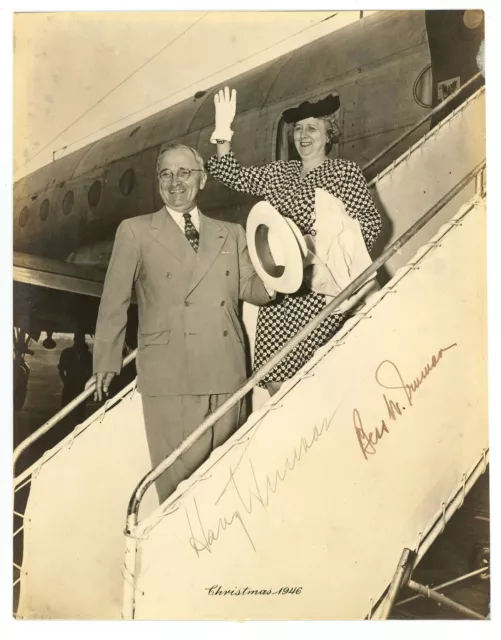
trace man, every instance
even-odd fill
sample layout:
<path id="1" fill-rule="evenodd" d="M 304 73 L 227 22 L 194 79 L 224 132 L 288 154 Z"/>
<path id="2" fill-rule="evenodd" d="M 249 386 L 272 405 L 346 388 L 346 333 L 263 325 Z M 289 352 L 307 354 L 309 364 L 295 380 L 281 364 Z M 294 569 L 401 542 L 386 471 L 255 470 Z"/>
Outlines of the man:
<path id="1" fill-rule="evenodd" d="M 74 344 L 61 352 L 58 368 L 63 387 L 62 392 L 62 401 L 61 406 L 64 407 L 75 398 L 84 390 L 85 384 L 92 372 L 92 357 L 85 339 L 85 334 L 78 332 L 74 334 Z M 81 423 L 85 419 L 86 401 L 79 404 L 71 413 L 67 418 L 66 423 L 75 425 Z"/>
<path id="2" fill-rule="evenodd" d="M 135 287 L 139 310 L 138 351 L 137 361 L 138 389 L 142 396 L 144 418 L 152 465 L 158 465 L 211 413 L 227 399 L 246 380 L 244 338 L 238 311 L 239 299 L 256 304 L 266 304 L 271 298 L 249 260 L 244 231 L 240 225 L 213 220 L 203 215 L 197 208 L 197 197 L 207 180 L 202 158 L 194 149 L 181 144 L 161 150 L 157 164 L 160 194 L 165 206 L 160 211 L 123 221 L 118 228 L 99 309 L 94 349 L 94 376 L 97 400 L 107 393 L 111 380 L 121 370 L 122 352 L 131 288 Z M 223 443 L 245 421 L 244 406 L 243 401 L 232 409 L 193 445 L 156 483 L 161 502 L 208 457 L 212 450 Z"/>

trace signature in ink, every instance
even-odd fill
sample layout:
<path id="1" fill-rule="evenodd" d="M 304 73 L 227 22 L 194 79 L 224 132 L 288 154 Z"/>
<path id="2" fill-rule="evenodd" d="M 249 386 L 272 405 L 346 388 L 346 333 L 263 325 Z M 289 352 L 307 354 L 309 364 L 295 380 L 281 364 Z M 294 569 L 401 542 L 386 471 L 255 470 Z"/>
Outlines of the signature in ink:
<path id="1" fill-rule="evenodd" d="M 250 516 L 253 512 L 256 502 L 266 511 L 270 501 L 271 495 L 275 494 L 280 484 L 284 483 L 289 475 L 297 466 L 301 460 L 329 429 L 341 405 L 340 404 L 329 418 L 324 419 L 320 427 L 315 425 L 309 439 L 303 436 L 291 454 L 285 460 L 271 475 L 269 473 L 261 482 L 257 477 L 252 459 L 248 459 L 252 477 L 251 485 L 243 488 L 237 481 L 236 471 L 242 461 L 240 458 L 235 468 L 230 467 L 229 478 L 217 502 L 227 492 L 233 489 L 244 511 L 235 510 L 229 515 L 225 515 L 218 518 L 216 525 L 210 528 L 203 522 L 195 498 L 194 505 L 196 514 L 197 538 L 194 532 L 192 522 L 186 509 L 186 515 L 191 536 L 188 541 L 198 557 L 204 551 L 212 552 L 211 546 L 218 540 L 224 531 L 238 521 L 255 552 L 256 548 L 242 517 L 244 512 Z"/>
<path id="2" fill-rule="evenodd" d="M 189 541 L 190 545 L 196 553 L 198 557 L 202 551 L 207 551 L 212 554 L 212 545 L 218 540 L 221 533 L 236 522 L 239 522 L 247 537 L 253 549 L 255 549 L 252 539 L 244 523 L 238 510 L 233 511 L 230 517 L 225 516 L 219 518 L 215 530 L 210 528 L 206 529 L 201 517 L 195 497 L 193 498 L 198 524 L 202 540 L 195 537 L 188 510 L 185 510 L 186 515 L 191 534 Z"/>
<path id="3" fill-rule="evenodd" d="M 431 360 L 411 382 L 406 382 L 397 365 L 392 360 L 383 360 L 376 369 L 375 376 L 376 380 L 382 388 L 401 391 L 403 395 L 399 402 L 389 398 L 383 394 L 387 417 L 380 420 L 379 424 L 373 430 L 365 431 L 359 411 L 356 407 L 353 411 L 353 425 L 359 446 L 366 461 L 369 455 L 377 454 L 376 447 L 384 436 L 390 432 L 387 422 L 391 420 L 396 422 L 407 406 L 412 409 L 415 395 L 425 380 L 441 361 L 445 352 L 457 346 L 457 342 L 440 349 L 437 354 L 433 354 Z M 384 373 L 385 382 L 381 381 Z M 394 382 L 390 381 L 393 376 Z"/>

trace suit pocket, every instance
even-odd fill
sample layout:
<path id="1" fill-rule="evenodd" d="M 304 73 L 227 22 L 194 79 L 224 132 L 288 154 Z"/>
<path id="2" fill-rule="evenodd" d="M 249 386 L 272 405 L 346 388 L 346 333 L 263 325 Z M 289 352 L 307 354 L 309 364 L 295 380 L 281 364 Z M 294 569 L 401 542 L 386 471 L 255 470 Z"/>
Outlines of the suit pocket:
<path id="1" fill-rule="evenodd" d="M 164 330 L 160 331 L 151 333 L 140 333 L 138 336 L 138 347 L 141 348 L 158 345 L 165 345 L 169 343 L 170 337 L 170 330 Z"/>

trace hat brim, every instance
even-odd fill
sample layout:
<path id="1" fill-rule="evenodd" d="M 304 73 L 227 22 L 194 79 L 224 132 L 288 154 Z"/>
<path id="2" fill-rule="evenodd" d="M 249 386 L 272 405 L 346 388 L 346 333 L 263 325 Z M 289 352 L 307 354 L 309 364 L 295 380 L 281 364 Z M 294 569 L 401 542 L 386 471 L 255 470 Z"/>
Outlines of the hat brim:
<path id="1" fill-rule="evenodd" d="M 306 244 L 301 233 L 293 221 L 283 217 L 269 202 L 263 201 L 258 203 L 252 208 L 247 220 L 246 230 L 249 255 L 256 272 L 266 286 L 278 292 L 285 293 L 294 293 L 301 287 L 303 280 L 303 259 L 307 252 Z M 284 265 L 276 265 L 271 248 L 271 243 L 280 245 Z"/>

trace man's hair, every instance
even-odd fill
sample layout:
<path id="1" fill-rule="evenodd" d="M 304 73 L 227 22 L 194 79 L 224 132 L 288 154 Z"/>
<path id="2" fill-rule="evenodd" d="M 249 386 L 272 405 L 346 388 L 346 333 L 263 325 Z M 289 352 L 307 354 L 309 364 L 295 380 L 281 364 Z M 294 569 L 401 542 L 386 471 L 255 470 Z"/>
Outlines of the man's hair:
<path id="1" fill-rule="evenodd" d="M 176 144 L 172 145 L 168 145 L 164 147 L 161 147 L 157 161 L 156 169 L 158 174 L 161 159 L 166 152 L 173 150 L 182 149 L 186 149 L 192 152 L 194 156 L 196 162 L 199 168 L 205 172 L 204 163 L 203 159 L 196 149 L 183 144 Z"/>

